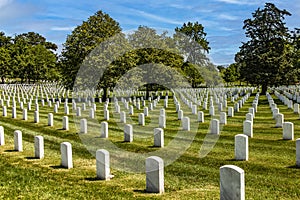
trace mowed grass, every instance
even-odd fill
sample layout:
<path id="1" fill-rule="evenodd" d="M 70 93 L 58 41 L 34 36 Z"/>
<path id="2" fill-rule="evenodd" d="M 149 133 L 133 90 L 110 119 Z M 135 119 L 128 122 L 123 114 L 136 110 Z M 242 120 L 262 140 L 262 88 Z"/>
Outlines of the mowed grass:
<path id="1" fill-rule="evenodd" d="M 40 123 L 33 123 L 33 115 L 34 105 L 28 113 L 28 121 L 22 120 L 22 111 L 17 107 L 18 116 L 16 120 L 11 118 L 11 108 L 8 108 L 8 117 L 0 117 L 0 124 L 5 128 L 5 145 L 0 147 L 0 199 L 219 199 L 219 168 L 224 165 L 236 165 L 245 170 L 246 192 L 246 199 L 300 199 L 300 169 L 295 167 L 295 141 L 288 141 L 282 140 L 282 128 L 274 128 L 275 124 L 266 96 L 260 96 L 258 109 L 254 121 L 254 137 L 249 139 L 249 161 L 234 161 L 234 136 L 243 132 L 243 122 L 255 96 L 254 93 L 236 115 L 228 120 L 228 124 L 222 127 L 221 134 L 213 149 L 207 156 L 200 158 L 199 152 L 207 134 L 211 117 L 205 111 L 205 123 L 198 124 L 195 116 L 191 116 L 191 110 L 181 104 L 185 116 L 191 117 L 191 127 L 198 130 L 188 149 L 175 161 L 164 168 L 165 184 L 165 193 L 162 195 L 145 193 L 145 173 L 132 173 L 116 169 L 111 164 L 111 172 L 115 177 L 109 181 L 96 180 L 96 169 L 95 158 L 86 148 L 79 133 L 74 124 L 75 119 L 70 113 L 70 131 L 62 130 L 63 104 L 59 107 L 59 113 L 54 114 L 54 127 L 47 126 L 47 114 L 53 111 L 53 107 L 40 107 Z M 109 140 L 120 148 L 130 152 L 141 153 L 155 152 L 159 148 L 153 148 L 153 137 L 136 137 L 132 143 L 123 143 L 123 124 L 119 124 L 119 115 L 113 112 L 109 121 Z M 177 133 L 181 131 L 181 123 L 177 118 L 172 98 L 169 98 L 169 106 L 166 110 L 167 120 L 167 128 L 165 128 L 165 148 L 175 138 Z M 60 142 L 68 142 L 72 144 L 74 168 L 68 170 L 60 167 Z M 285 121 L 290 121 L 294 123 L 295 133 L 295 139 L 300 137 L 300 124 L 299 115 L 294 113 L 273 96 L 275 102 L 285 117 Z M 45 142 L 45 158 L 41 160 L 34 159 L 34 135 L 43 135 Z M 147 134 L 151 135 L 152 129 L 158 127 L 159 110 L 163 107 L 163 100 L 161 100 L 154 111 L 149 111 L 150 117 L 146 117 L 146 124 L 149 128 Z M 24 152 L 13 151 L 14 147 L 13 134 L 14 130 L 21 130 L 23 134 L 23 142 Z M 104 121 L 103 114 L 103 104 L 97 103 L 97 111 L 96 115 L 99 122 Z M 136 123 L 138 119 L 138 113 L 143 112 L 135 109 L 135 114 L 130 118 Z M 94 136 L 101 133 L 99 128 L 99 132 L 88 133 L 87 135 L 93 135 L 94 140 L 102 140 Z M 94 127 L 97 131 L 97 123 L 89 123 L 89 127 Z M 139 126 L 134 124 L 134 130 L 139 130 Z M 232 102 L 228 101 L 228 106 L 233 106 Z M 120 103 L 122 111 L 124 106 Z M 202 111 L 202 106 L 197 108 Z M 72 105 L 69 103 L 70 111 Z M 112 113 L 113 108 L 109 107 Z"/>

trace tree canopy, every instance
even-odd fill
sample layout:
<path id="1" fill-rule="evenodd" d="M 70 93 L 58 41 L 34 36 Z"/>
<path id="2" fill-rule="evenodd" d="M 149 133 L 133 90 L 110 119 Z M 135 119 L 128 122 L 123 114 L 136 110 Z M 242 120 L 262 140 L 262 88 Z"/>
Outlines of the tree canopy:
<path id="1" fill-rule="evenodd" d="M 293 68 L 291 53 L 292 51 L 290 40 L 290 33 L 284 21 L 285 17 L 291 15 L 287 10 L 281 10 L 271 3 L 266 3 L 263 9 L 258 8 L 252 15 L 253 19 L 245 19 L 243 29 L 245 29 L 245 34 L 250 40 L 242 45 L 239 52 L 237 53 L 235 58 L 240 68 L 240 72 L 245 81 L 262 86 L 262 93 L 267 92 L 267 87 L 271 85 L 290 84 L 292 79 L 294 80 L 295 74 Z"/>
<path id="2" fill-rule="evenodd" d="M 84 21 L 81 25 L 77 26 L 67 38 L 66 42 L 64 43 L 64 47 L 61 56 L 61 73 L 63 76 L 63 82 L 65 86 L 69 88 L 73 86 L 77 73 L 83 61 L 92 50 L 102 42 L 108 38 L 113 36 L 121 32 L 121 29 L 118 23 L 107 14 L 103 13 L 102 11 L 98 11 L 93 15 L 89 17 L 87 21 Z"/>
<path id="3" fill-rule="evenodd" d="M 58 80 L 59 77 L 58 72 L 56 65 L 57 58 L 54 52 L 57 48 L 57 45 L 53 43 L 47 41 L 46 38 L 39 34 L 34 32 L 22 33 L 13 37 L 5 36 L 4 32 L 0 32 L 0 70 L 2 83 L 5 83 L 5 78 L 9 78 L 20 79 L 21 83 L 25 82 L 35 82 L 41 80 Z"/>

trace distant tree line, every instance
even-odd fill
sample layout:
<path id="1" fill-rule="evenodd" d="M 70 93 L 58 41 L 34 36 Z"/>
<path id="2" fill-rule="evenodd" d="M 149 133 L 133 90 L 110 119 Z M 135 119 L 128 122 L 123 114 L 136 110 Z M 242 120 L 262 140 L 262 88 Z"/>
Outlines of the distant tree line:
<path id="1" fill-rule="evenodd" d="M 235 62 L 226 68 L 221 68 L 222 78 L 228 83 L 233 83 L 237 81 L 243 81 L 254 85 L 261 86 L 262 93 L 265 94 L 269 86 L 299 84 L 300 80 L 300 29 L 289 30 L 286 26 L 285 17 L 292 15 L 286 10 L 281 10 L 271 3 L 266 3 L 263 9 L 259 8 L 252 14 L 252 19 L 245 19 L 243 28 L 245 31 L 246 37 L 250 39 L 246 42 L 242 43 L 240 50 L 235 56 Z"/>
<path id="2" fill-rule="evenodd" d="M 57 80 L 60 78 L 58 69 L 57 64 L 57 57 L 54 51 L 57 49 L 57 45 L 53 43 L 46 41 L 46 38 L 37 33 L 31 32 L 15 35 L 14 37 L 6 36 L 4 32 L 0 32 L 0 70 L 1 82 L 4 83 L 6 79 L 13 79 L 17 80 L 22 83 L 26 82 L 29 83 L 33 83 L 42 80 Z"/>
<path id="3" fill-rule="evenodd" d="M 189 22 L 175 28 L 175 33 L 171 36 L 166 33 L 158 33 L 153 29 L 142 25 L 135 31 L 127 35 L 123 35 L 119 23 L 101 11 L 97 12 L 75 28 L 67 38 L 60 55 L 55 54 L 57 45 L 48 41 L 38 33 L 30 32 L 10 37 L 0 31 L 0 74 L 2 83 L 7 79 L 23 82 L 36 82 L 42 80 L 54 80 L 59 81 L 67 88 L 73 88 L 80 67 L 91 66 L 96 70 L 109 60 L 104 59 L 105 55 L 111 55 L 119 50 L 126 52 L 117 58 L 103 71 L 100 80 L 86 79 L 98 83 L 98 87 L 103 89 L 106 97 L 106 91 L 114 87 L 124 74 L 132 69 L 145 64 L 154 63 L 170 67 L 159 73 L 169 74 L 168 70 L 173 69 L 186 78 L 192 87 L 198 87 L 203 85 L 212 86 L 220 83 L 219 74 L 225 83 L 234 83 L 238 81 L 243 81 L 255 85 L 262 86 L 263 94 L 269 85 L 290 84 L 299 83 L 300 63 L 300 30 L 296 28 L 292 31 L 288 30 L 284 22 L 285 16 L 291 15 L 288 11 L 278 9 L 274 4 L 266 3 L 263 9 L 258 8 L 252 15 L 253 19 L 245 19 L 243 28 L 249 40 L 243 43 L 235 57 L 236 62 L 226 67 L 217 67 L 210 62 L 207 56 L 210 49 L 202 24 L 195 22 Z M 110 38 L 117 35 L 122 43 L 118 46 L 110 45 L 115 48 L 96 49 Z M 147 73 L 136 71 L 137 78 L 133 82 L 141 84 L 144 78 L 161 77 L 153 72 Z M 147 90 L 157 87 L 154 82 L 150 84 L 144 83 Z M 150 45 L 160 48 L 137 48 Z"/>

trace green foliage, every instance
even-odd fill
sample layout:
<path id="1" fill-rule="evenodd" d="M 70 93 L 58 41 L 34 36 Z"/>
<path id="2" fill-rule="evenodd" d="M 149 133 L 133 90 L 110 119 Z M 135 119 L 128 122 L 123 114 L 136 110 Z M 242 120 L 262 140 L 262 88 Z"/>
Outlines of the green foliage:
<path id="1" fill-rule="evenodd" d="M 30 83 L 31 81 L 35 82 L 41 80 L 58 80 L 59 77 L 58 72 L 56 65 L 57 58 L 53 51 L 57 49 L 56 44 L 46 41 L 46 38 L 37 33 L 29 32 L 18 35 L 16 35 L 14 39 L 10 49 L 11 61 L 10 69 L 12 74 L 12 78 L 20 78 L 22 82 L 26 81 Z"/>
<path id="2" fill-rule="evenodd" d="M 239 67 L 236 63 L 232 63 L 234 64 L 228 65 L 230 66 L 222 70 L 222 77 L 224 81 L 228 83 L 232 83 L 238 81 L 240 79 L 240 75 L 238 67 Z"/>
<path id="3" fill-rule="evenodd" d="M 11 42 L 11 38 L 7 36 L 6 37 L 4 32 L 0 32 L 0 72 L 1 82 L 3 83 L 5 82 L 5 78 L 9 77 L 9 76 L 11 73 L 11 64 L 10 66 L 11 60 L 10 50 Z"/>
<path id="4" fill-rule="evenodd" d="M 266 3 L 264 9 L 259 8 L 252 14 L 253 18 L 245 20 L 243 29 L 246 29 L 246 37 L 251 39 L 240 47 L 240 51 L 236 55 L 236 61 L 240 67 L 241 76 L 247 81 L 253 84 L 262 85 L 262 92 L 265 93 L 268 85 L 291 84 L 294 79 L 294 73 L 288 73 L 293 70 L 290 44 L 289 40 L 290 36 L 288 29 L 285 25 L 284 21 L 285 17 L 291 15 L 288 11 L 278 9 L 274 4 Z"/>
<path id="5" fill-rule="evenodd" d="M 194 65 L 190 63 L 184 63 L 182 66 L 182 70 L 185 76 L 191 84 L 193 88 L 200 86 L 204 81 L 203 76 L 202 78 L 201 73 L 198 65 L 198 68 Z"/>
<path id="6" fill-rule="evenodd" d="M 69 88 L 73 86 L 77 73 L 83 61 L 93 49 L 97 46 L 102 42 L 118 33 L 122 32 L 119 24 L 108 15 L 98 10 L 94 15 L 90 17 L 80 25 L 75 28 L 72 32 L 72 34 L 68 36 L 63 49 L 61 56 L 61 72 L 63 76 L 63 81 L 65 86 Z"/>
<path id="7" fill-rule="evenodd" d="M 180 52 L 182 52 L 184 57 L 184 62 L 188 62 L 202 66 L 207 64 L 209 60 L 208 59 L 206 55 L 210 49 L 209 44 L 209 42 L 205 39 L 206 34 L 204 31 L 204 27 L 200 24 L 198 22 L 194 23 L 189 22 L 186 24 L 184 23 L 182 27 L 178 28 L 178 26 L 175 30 L 175 34 L 173 36 L 177 44 L 176 44 L 179 48 Z"/>
<path id="8" fill-rule="evenodd" d="M 184 23 L 182 27 L 178 28 L 180 27 L 175 28 L 176 33 L 181 33 L 185 35 L 189 38 L 190 42 L 193 41 L 194 41 L 200 45 L 206 52 L 209 52 L 210 48 L 209 46 L 209 42 L 205 38 L 207 34 L 204 32 L 204 28 L 203 25 L 198 23 L 198 22 L 193 23 L 191 22 L 186 23 L 188 24 Z"/>

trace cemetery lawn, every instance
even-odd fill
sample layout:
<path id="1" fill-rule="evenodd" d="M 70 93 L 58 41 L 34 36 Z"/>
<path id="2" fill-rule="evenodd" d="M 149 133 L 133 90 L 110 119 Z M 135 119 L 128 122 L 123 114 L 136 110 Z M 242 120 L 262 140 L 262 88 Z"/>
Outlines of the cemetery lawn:
<path id="1" fill-rule="evenodd" d="M 253 138 L 249 138 L 249 161 L 234 161 L 234 135 L 243 133 L 243 122 L 255 96 L 255 92 L 235 116 L 227 119 L 227 124 L 222 129 L 220 137 L 213 149 L 206 157 L 200 158 L 198 153 L 208 131 L 210 118 L 207 111 L 205 111 L 205 123 L 199 124 L 198 132 L 189 148 L 174 162 L 164 168 L 165 184 L 165 191 L 163 195 L 145 193 L 146 178 L 144 173 L 133 173 L 118 171 L 111 166 L 111 172 L 115 177 L 109 181 L 96 180 L 96 160 L 85 148 L 73 123 L 72 113 L 69 115 L 70 131 L 62 130 L 63 103 L 58 113 L 54 113 L 54 127 L 47 126 L 47 114 L 53 112 L 53 108 L 40 106 L 40 123 L 33 123 L 33 109 L 28 112 L 28 121 L 22 120 L 22 110 L 17 109 L 17 119 L 11 119 L 11 108 L 8 108 L 8 117 L 0 117 L 0 125 L 4 127 L 5 137 L 5 145 L 0 147 L 0 199 L 219 199 L 219 168 L 224 165 L 235 165 L 245 170 L 245 183 L 246 199 L 300 199 L 300 169 L 295 167 L 295 159 L 296 155 L 295 142 L 282 140 L 282 128 L 276 128 L 266 96 L 260 95 L 258 107 L 253 126 Z M 109 121 L 109 139 L 121 148 L 135 152 L 144 152 L 153 151 L 153 142 L 151 138 L 143 143 L 137 140 L 132 143 L 122 143 L 123 137 L 123 131 L 116 125 L 120 115 L 114 114 Z M 178 120 L 172 98 L 169 98 L 169 106 L 166 110 L 167 120 L 165 131 L 165 147 L 169 143 L 180 128 L 181 124 Z M 294 123 L 295 140 L 300 137 L 300 122 L 298 114 L 294 114 L 293 110 L 289 109 L 274 96 L 272 96 L 280 111 L 284 115 L 285 121 L 289 121 Z M 60 142 L 70 142 L 72 145 L 74 169 L 65 169 L 60 166 Z M 33 142 L 36 135 L 44 135 L 45 151 L 45 158 L 41 160 L 34 159 L 34 146 Z M 14 147 L 13 134 L 14 130 L 21 130 L 23 134 L 23 152 L 13 151 Z M 97 103 L 97 117 L 99 121 L 103 121 L 103 104 Z M 153 114 L 159 116 L 159 109 L 164 105 L 161 100 Z M 137 121 L 139 111 L 135 109 L 133 120 Z M 185 116 L 191 116 L 191 111 L 185 108 Z M 228 107 L 233 105 L 228 98 Z M 70 110 L 73 106 L 69 102 Z M 146 117 L 146 126 L 149 121 Z"/>

